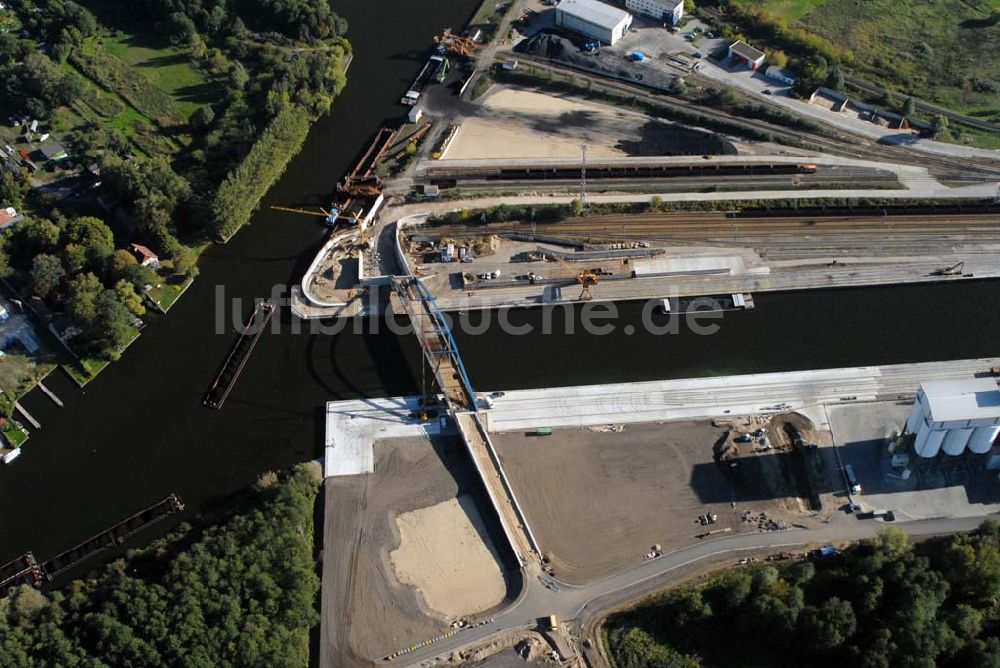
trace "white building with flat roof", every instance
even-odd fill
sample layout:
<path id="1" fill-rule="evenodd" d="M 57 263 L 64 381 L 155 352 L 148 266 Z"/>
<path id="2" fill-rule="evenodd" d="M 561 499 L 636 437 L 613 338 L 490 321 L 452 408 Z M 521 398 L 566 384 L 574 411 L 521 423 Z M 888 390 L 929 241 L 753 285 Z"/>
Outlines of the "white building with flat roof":
<path id="1" fill-rule="evenodd" d="M 975 378 L 966 380 L 923 382 L 906 424 L 906 431 L 916 434 L 915 449 L 918 455 L 928 458 L 934 457 L 942 450 L 949 455 L 959 455 L 967 449 L 977 454 L 987 454 L 1000 433 L 1000 390 L 993 378 Z"/>
<path id="2" fill-rule="evenodd" d="M 562 0 L 556 9 L 555 25 L 611 45 L 621 39 L 632 23 L 632 15 L 625 11 L 595 0 Z"/>
<path id="3" fill-rule="evenodd" d="M 626 9 L 632 12 L 650 17 L 658 21 L 677 25 L 680 20 L 683 16 L 684 0 L 625 0 Z"/>

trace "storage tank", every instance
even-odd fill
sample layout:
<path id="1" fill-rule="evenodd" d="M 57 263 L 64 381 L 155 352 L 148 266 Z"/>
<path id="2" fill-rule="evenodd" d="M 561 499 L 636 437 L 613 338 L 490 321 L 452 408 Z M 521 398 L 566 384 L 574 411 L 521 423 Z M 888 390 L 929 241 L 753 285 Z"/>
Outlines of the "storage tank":
<path id="1" fill-rule="evenodd" d="M 921 425 L 917 432 L 914 448 L 915 452 L 919 455 L 923 457 L 926 450 L 926 445 L 931 432 L 931 429 L 925 425 Z"/>
<path id="2" fill-rule="evenodd" d="M 954 456 L 962 454 L 974 430 L 971 428 L 958 428 L 948 430 L 942 446 L 944 452 L 948 455 Z"/>
<path id="3" fill-rule="evenodd" d="M 925 429 L 927 433 L 922 449 L 917 450 L 917 454 L 925 458 L 933 458 L 939 453 L 942 444 L 948 432 L 942 430 L 933 430 L 925 426 L 921 428 L 921 434 Z M 920 434 L 918 434 L 918 444 L 920 440 Z"/>
<path id="4" fill-rule="evenodd" d="M 971 452 L 978 454 L 984 454 L 988 452 L 1000 432 L 1000 426 L 984 426 L 975 429 L 968 443 L 968 447 Z"/>
<path id="5" fill-rule="evenodd" d="M 919 401 L 916 401 L 911 409 L 909 416 L 906 423 L 906 431 L 910 433 L 917 433 L 923 422 L 924 411 Z"/>

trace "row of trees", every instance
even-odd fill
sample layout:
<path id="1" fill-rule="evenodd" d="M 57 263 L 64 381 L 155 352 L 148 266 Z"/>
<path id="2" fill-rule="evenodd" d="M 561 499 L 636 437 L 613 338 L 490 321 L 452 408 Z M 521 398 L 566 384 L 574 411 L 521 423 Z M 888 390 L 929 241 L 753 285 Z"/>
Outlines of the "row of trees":
<path id="1" fill-rule="evenodd" d="M 314 602 L 320 586 L 313 559 L 313 509 L 318 489 L 319 473 L 303 464 L 284 476 L 266 475 L 231 518 L 199 531 L 185 525 L 173 535 L 125 561 L 114 562 L 104 573 L 47 595 L 25 587 L 0 602 L 0 665 L 22 668 L 50 666 L 308 666 L 308 630 L 318 621 Z"/>
<path id="2" fill-rule="evenodd" d="M 271 185 L 284 170 L 292 155 L 298 152 L 305 140 L 309 127 L 309 117 L 302 108 L 291 106 L 280 112 L 264 131 L 241 164 L 233 170 L 220 186 L 212 205 L 212 218 L 215 231 L 221 238 L 227 239 L 249 220 L 250 214 Z"/>
<path id="3" fill-rule="evenodd" d="M 997 625 L 1000 620 L 1000 524 L 989 520 L 975 532 L 914 547 L 904 532 L 894 528 L 841 556 L 777 566 L 769 565 L 729 572 L 705 583 L 676 590 L 654 605 L 621 615 L 610 622 L 608 637 L 614 661 L 620 668 L 691 667 L 702 665 L 785 666 L 789 665 L 882 667 L 915 666 L 996 667 L 1000 654 Z"/>

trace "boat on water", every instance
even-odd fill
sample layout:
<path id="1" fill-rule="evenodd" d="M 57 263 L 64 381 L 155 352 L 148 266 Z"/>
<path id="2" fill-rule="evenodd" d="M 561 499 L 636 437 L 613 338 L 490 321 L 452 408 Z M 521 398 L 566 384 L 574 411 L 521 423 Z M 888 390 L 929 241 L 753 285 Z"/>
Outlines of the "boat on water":
<path id="1" fill-rule="evenodd" d="M 4 464 L 8 464 L 15 460 L 21 453 L 21 448 L 16 448 L 2 457 L 2 461 Z"/>

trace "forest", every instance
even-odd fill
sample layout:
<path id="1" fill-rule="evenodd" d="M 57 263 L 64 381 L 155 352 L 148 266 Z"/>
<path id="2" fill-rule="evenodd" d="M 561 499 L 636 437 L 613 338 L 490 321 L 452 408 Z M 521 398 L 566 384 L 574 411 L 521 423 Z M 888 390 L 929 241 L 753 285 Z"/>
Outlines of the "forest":
<path id="1" fill-rule="evenodd" d="M 827 557 L 744 566 L 671 591 L 651 603 L 610 618 L 605 628 L 606 645 L 618 668 L 694 668 L 698 666 L 854 666 L 862 668 L 932 667 L 980 668 L 1000 666 L 1000 523 L 990 520 L 973 532 L 912 544 L 904 531 L 888 527 L 875 539 Z"/>
<path id="2" fill-rule="evenodd" d="M 316 601 L 319 585 L 313 558 L 313 508 L 319 487 L 320 472 L 307 463 L 281 475 L 266 473 L 238 500 L 230 514 L 200 526 L 182 525 L 164 539 L 107 566 L 105 571 L 46 594 L 25 586 L 0 602 L 0 668 L 18 668 L 60 666 L 308 666 L 308 631 L 318 620 Z"/>

